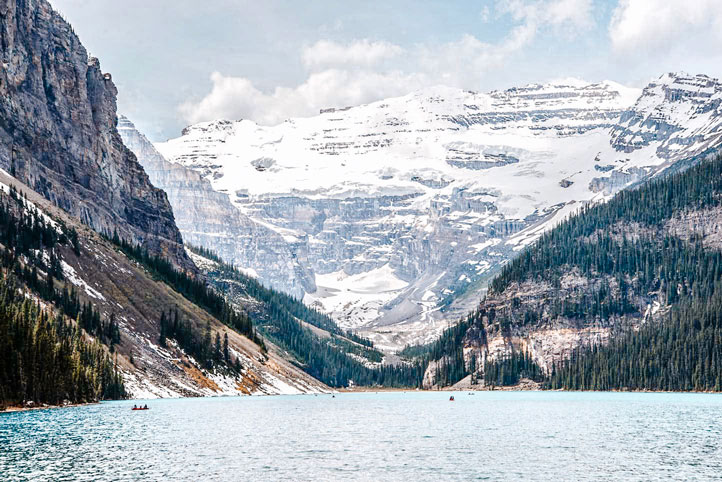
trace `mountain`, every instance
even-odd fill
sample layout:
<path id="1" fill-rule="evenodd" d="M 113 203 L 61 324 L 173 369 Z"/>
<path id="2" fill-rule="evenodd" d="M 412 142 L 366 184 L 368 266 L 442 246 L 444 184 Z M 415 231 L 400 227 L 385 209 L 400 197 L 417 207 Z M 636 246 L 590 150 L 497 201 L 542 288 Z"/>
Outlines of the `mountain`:
<path id="1" fill-rule="evenodd" d="M 501 267 L 548 229 L 589 202 L 607 200 L 619 190 L 651 178 L 670 167 L 681 168 L 690 160 L 720 144 L 722 83 L 702 75 L 667 74 L 640 91 L 609 82 L 590 84 L 574 80 L 482 93 L 439 87 L 358 107 L 325 110 L 316 117 L 290 120 L 268 128 L 247 120 L 206 122 L 185 128 L 181 137 L 155 145 L 166 160 L 196 171 L 239 212 L 246 227 L 240 237 L 235 228 L 219 229 L 212 209 L 206 217 L 202 209 L 180 229 L 187 236 L 271 286 L 303 298 L 306 303 L 330 314 L 345 329 L 352 329 L 373 340 L 378 348 L 391 349 L 435 339 L 444 328 L 477 305 L 487 283 Z M 184 204 L 171 198 L 177 211 Z"/>
<path id="2" fill-rule="evenodd" d="M 226 296 L 236 306 L 248 313 L 254 325 L 265 338 L 284 350 L 286 357 L 313 377 L 332 387 L 364 386 L 419 387 L 423 377 L 423 364 L 382 353 L 375 349 L 370 341 L 340 329 L 330 317 L 311 308 L 287 294 L 265 287 L 255 279 L 243 273 L 236 268 L 222 261 L 218 256 L 203 249 L 191 248 L 193 259 L 216 288 Z"/>
<path id="3" fill-rule="evenodd" d="M 308 373 L 331 387 L 345 387 L 351 384 L 364 385 L 417 386 L 421 383 L 421 367 L 409 364 L 395 357 L 387 357 L 375 349 L 369 341 L 342 330 L 330 317 L 304 305 L 302 301 L 263 285 L 253 270 L 240 270 L 223 262 L 213 251 L 193 248 L 194 243 L 211 244 L 217 241 L 234 241 L 230 249 L 244 248 L 241 252 L 247 262 L 274 259 L 279 263 L 271 266 L 274 280 L 281 279 L 291 273 L 299 273 L 298 259 L 292 266 L 283 261 L 290 256 L 290 251 L 276 251 L 274 247 L 284 246 L 283 239 L 274 231 L 253 221 L 232 206 L 227 194 L 214 191 L 210 183 L 194 170 L 166 161 L 128 119 L 120 116 L 119 131 L 126 145 L 136 153 L 153 183 L 166 191 L 177 215 L 177 222 L 192 251 L 192 258 L 215 288 L 233 302 L 236 307 L 249 315 L 263 336 L 283 349 L 287 358 Z"/>
<path id="4" fill-rule="evenodd" d="M 116 89 L 110 74 L 101 72 L 99 60 L 90 57 L 69 24 L 45 1 L 1 0 L 0 5 L 0 42 L 2 46 L 0 77 L 0 166 L 39 193 L 99 232 L 118 232 L 122 237 L 145 246 L 153 252 L 168 257 L 179 268 L 192 272 L 196 269 L 184 252 L 181 235 L 174 222 L 173 213 L 164 192 L 153 187 L 133 153 L 124 146 L 116 128 Z"/>
<path id="5" fill-rule="evenodd" d="M 476 311 L 425 350 L 430 361 L 424 379 L 425 386 L 477 383 L 483 385 L 512 385 L 527 377 L 552 388 L 605 390 L 616 389 L 651 390 L 722 390 L 722 322 L 720 315 L 722 285 L 722 156 L 714 156 L 682 173 L 658 179 L 637 188 L 620 192 L 608 203 L 588 207 L 551 230 L 502 269 L 490 284 L 489 292 Z"/>
<path id="6" fill-rule="evenodd" d="M 166 261 L 135 256 L 121 245 L 103 237 L 4 172 L 0 172 L 0 204 L 15 214 L 2 224 L 0 250 L 2 279 L 23 288 L 26 297 L 51 314 L 52 330 L 61 333 L 70 328 L 80 328 L 78 343 L 84 340 L 109 356 L 122 378 L 129 397 L 137 398 L 262 393 L 301 393 L 329 390 L 325 386 L 292 365 L 275 345 L 259 343 L 226 316 L 220 316 L 212 303 L 222 303 L 221 296 L 199 296 L 204 284 L 176 270 Z M 212 359 L 216 352 L 211 345 L 216 337 L 222 340 L 227 334 L 230 363 Z M 22 217 L 31 215 L 42 219 L 47 231 L 57 232 L 57 236 L 49 236 L 28 228 Z M 164 329 L 162 321 L 164 317 L 178 319 L 178 329 Z M 13 338 L 0 330 L 0 344 Z M 37 373 L 21 365 L 20 372 Z M 0 388 L 5 386 L 5 379 L 0 374 Z M 50 371 L 53 365 L 50 361 L 44 368 Z M 175 278 L 167 276 L 170 271 L 178 274 Z M 0 309 L 0 318 L 5 319 L 5 312 Z M 30 400 L 43 401 L 26 396 Z"/>
<path id="7" fill-rule="evenodd" d="M 187 253 L 165 192 L 154 187 L 135 155 L 123 143 L 117 129 L 116 90 L 109 74 L 101 72 L 98 60 L 89 57 L 69 24 L 44 1 L 0 1 L 0 42 L 2 49 L 0 80 L 0 291 L 0 405 L 83 402 L 110 398 L 327 392 L 328 387 L 302 371 L 285 351 L 259 335 L 244 308 L 230 303 L 210 285 Z"/>
<path id="8" fill-rule="evenodd" d="M 313 280 L 313 276 L 291 249 L 282 235 L 264 225 L 254 221 L 234 207 L 228 194 L 214 190 L 210 181 L 194 170 L 166 160 L 146 137 L 136 129 L 132 122 L 124 116 L 120 116 L 118 130 L 125 145 L 135 153 L 153 185 L 164 190 L 174 210 L 176 224 L 183 234 L 184 240 L 191 245 L 210 247 L 214 250 L 234 254 L 227 258 L 235 260 L 236 264 L 243 267 L 264 266 L 264 281 L 272 286 L 286 286 L 289 281 L 304 279 Z M 288 291 L 300 298 L 305 293 L 299 285 Z M 255 274 L 254 269 L 247 269 L 248 274 Z"/>

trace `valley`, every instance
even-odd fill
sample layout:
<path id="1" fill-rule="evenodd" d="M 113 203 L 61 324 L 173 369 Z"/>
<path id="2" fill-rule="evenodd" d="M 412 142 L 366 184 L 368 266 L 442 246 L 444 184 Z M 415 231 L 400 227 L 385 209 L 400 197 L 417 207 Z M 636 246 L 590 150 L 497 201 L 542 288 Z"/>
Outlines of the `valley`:
<path id="1" fill-rule="evenodd" d="M 11 481 L 63 480 L 124 481 L 431 480 L 713 480 L 722 472 L 722 105 L 721 10 L 713 0 L 548 0 L 409 2 L 141 2 L 109 0 L 0 0 L 0 479 Z"/>

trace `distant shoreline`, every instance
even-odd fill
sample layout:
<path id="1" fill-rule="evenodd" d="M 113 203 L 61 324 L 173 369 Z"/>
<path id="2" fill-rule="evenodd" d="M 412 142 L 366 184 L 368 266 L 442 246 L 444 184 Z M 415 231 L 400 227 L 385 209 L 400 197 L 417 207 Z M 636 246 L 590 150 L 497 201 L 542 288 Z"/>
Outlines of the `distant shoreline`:
<path id="1" fill-rule="evenodd" d="M 403 388 L 389 387 L 369 387 L 337 388 L 333 392 L 315 393 L 306 393 L 302 395 L 330 395 L 334 393 L 398 393 L 402 392 L 435 393 L 447 392 L 451 393 L 468 392 L 526 392 L 589 393 L 643 393 L 666 394 L 713 394 L 722 395 L 722 391 L 700 391 L 696 390 L 684 391 L 638 390 L 611 389 L 607 390 L 581 390 L 547 389 L 529 387 L 512 386 L 491 388 L 477 387 L 447 387 L 436 389 Z M 8 413 L 23 412 L 39 410 L 79 407 L 98 404 L 102 402 L 88 402 L 62 405 L 48 405 L 29 407 L 14 405 L 0 410 L 0 415 Z M 166 399 L 183 398 L 219 398 L 212 396 L 202 397 L 170 397 Z M 122 401 L 145 400 L 146 399 L 128 399 Z M 272 394 L 267 396 L 280 396 L 280 394 Z M 167 398 L 160 398 L 156 400 L 164 400 Z M 232 395 L 226 398 L 234 398 Z"/>
<path id="2" fill-rule="evenodd" d="M 83 406 L 99 404 L 101 402 L 87 402 L 85 403 L 74 403 L 58 405 L 54 405 L 44 404 L 42 405 L 29 407 L 20 405 L 14 405 L 8 406 L 1 410 L 0 409 L 0 414 L 8 413 L 23 412 L 49 409 L 68 408 L 79 407 Z"/>
<path id="3" fill-rule="evenodd" d="M 381 387 L 377 388 L 369 387 L 340 388 L 335 390 L 340 393 L 392 392 L 425 392 L 429 393 L 440 392 L 541 392 L 578 393 L 651 393 L 670 394 L 674 393 L 685 394 L 718 394 L 722 395 L 722 391 L 718 391 L 706 390 L 708 391 L 696 390 L 683 391 L 677 390 L 615 389 L 603 390 L 578 390 L 556 389 L 544 389 L 539 387 L 523 386 L 517 386 L 473 387 L 446 387 L 434 389 L 401 388 Z"/>

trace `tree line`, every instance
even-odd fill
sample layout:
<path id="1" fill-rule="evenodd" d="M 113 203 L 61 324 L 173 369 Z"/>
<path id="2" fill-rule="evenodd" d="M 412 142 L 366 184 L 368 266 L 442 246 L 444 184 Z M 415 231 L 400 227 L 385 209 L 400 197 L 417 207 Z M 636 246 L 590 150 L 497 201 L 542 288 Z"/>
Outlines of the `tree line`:
<path id="1" fill-rule="evenodd" d="M 255 342 L 265 351 L 266 348 L 262 338 L 258 335 L 251 320 L 246 313 L 233 307 L 225 298 L 211 287 L 202 279 L 196 279 L 181 271 L 174 268 L 170 261 L 157 255 L 151 255 L 146 248 L 120 238 L 116 230 L 110 239 L 117 246 L 130 258 L 138 262 L 146 268 L 153 277 L 164 282 L 193 303 L 204 309 L 221 322 Z"/>
<path id="2" fill-rule="evenodd" d="M 122 376 L 100 341 L 87 341 L 82 329 L 76 324 L 69 321 L 60 313 L 55 314 L 25 297 L 12 282 L 3 277 L 0 281 L 0 405 L 17 404 L 30 400 L 36 403 L 60 404 L 64 401 L 75 403 L 124 398 L 125 394 Z"/>
<path id="3" fill-rule="evenodd" d="M 166 315 L 164 310 L 159 321 L 160 328 L 159 345 L 164 348 L 168 347 L 168 339 L 175 340 L 184 351 L 191 356 L 204 368 L 208 370 L 220 369 L 224 366 L 231 368 L 239 375 L 242 368 L 239 358 L 231 355 L 229 347 L 228 334 L 224 334 L 222 343 L 219 331 L 215 333 L 215 343 L 212 331 L 210 321 L 206 323 L 203 333 L 199 333 L 192 324 L 183 320 L 177 310 L 169 310 Z"/>

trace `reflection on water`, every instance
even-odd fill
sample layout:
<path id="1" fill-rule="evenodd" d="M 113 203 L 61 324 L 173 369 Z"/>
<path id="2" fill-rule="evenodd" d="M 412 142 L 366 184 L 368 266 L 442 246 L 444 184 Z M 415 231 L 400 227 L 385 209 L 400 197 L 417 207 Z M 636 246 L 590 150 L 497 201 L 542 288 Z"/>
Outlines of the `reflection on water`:
<path id="1" fill-rule="evenodd" d="M 496 479 L 557 480 L 687 478 L 714 479 L 722 474 L 722 395 L 680 394 L 499 392 L 455 393 L 455 402 L 449 402 L 449 393 L 419 393 L 409 392 L 301 396 L 217 398 L 148 401 L 150 411 L 130 411 L 136 401 L 107 403 L 83 407 L 0 414 L 0 472 L 2 480 L 240 480 L 252 478 L 256 480 L 441 480 Z"/>

